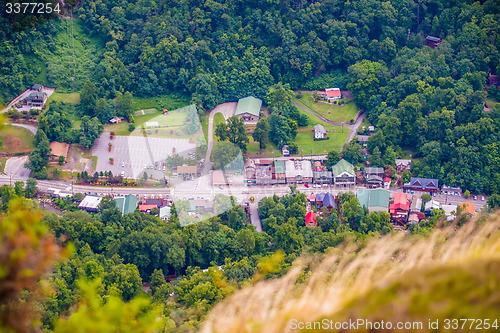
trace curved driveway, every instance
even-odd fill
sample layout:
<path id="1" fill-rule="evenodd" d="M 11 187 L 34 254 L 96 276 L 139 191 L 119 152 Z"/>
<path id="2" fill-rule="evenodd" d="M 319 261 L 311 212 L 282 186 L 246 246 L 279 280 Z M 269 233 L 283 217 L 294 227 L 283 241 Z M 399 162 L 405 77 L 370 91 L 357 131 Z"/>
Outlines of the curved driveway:
<path id="1" fill-rule="evenodd" d="M 234 115 L 236 109 L 237 103 L 235 102 L 227 102 L 217 106 L 210 112 L 208 122 L 209 120 L 208 127 L 208 135 L 207 150 L 205 160 L 205 169 L 210 163 L 210 158 L 213 146 L 213 132 L 214 130 L 213 125 L 214 117 L 216 113 L 221 113 L 226 120 Z M 207 172 L 209 170 L 203 170 Z"/>
<path id="2" fill-rule="evenodd" d="M 10 123 L 9 125 L 15 126 L 17 127 L 21 127 L 26 129 L 33 133 L 33 135 L 36 135 L 37 131 L 37 127 L 31 125 L 15 123 Z"/>

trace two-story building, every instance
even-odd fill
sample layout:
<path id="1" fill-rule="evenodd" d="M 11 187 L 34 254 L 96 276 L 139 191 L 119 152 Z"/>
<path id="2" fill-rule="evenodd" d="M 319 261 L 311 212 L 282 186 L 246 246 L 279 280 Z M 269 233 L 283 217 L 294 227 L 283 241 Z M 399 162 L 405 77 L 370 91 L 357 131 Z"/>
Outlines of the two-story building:
<path id="1" fill-rule="evenodd" d="M 353 165 L 342 158 L 338 163 L 332 166 L 332 175 L 333 183 L 337 186 L 343 186 L 341 187 L 351 186 L 355 185 L 355 181 L 356 177 Z"/>

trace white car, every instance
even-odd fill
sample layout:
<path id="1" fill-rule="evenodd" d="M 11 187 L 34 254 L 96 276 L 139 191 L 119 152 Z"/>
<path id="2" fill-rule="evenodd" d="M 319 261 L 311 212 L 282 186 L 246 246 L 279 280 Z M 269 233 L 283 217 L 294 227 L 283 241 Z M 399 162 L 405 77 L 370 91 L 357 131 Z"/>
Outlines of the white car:
<path id="1" fill-rule="evenodd" d="M 124 177 L 125 175 L 125 171 L 122 171 L 121 173 L 121 177 Z"/>
<path id="2" fill-rule="evenodd" d="M 477 200 L 477 196 L 475 194 L 474 199 L 475 200 Z"/>
<path id="3" fill-rule="evenodd" d="M 124 167 L 125 166 L 125 162 L 122 162 L 122 165 L 120 166 Z"/>
<path id="4" fill-rule="evenodd" d="M 485 200 L 484 196 L 482 196 L 481 199 L 483 202 Z"/>

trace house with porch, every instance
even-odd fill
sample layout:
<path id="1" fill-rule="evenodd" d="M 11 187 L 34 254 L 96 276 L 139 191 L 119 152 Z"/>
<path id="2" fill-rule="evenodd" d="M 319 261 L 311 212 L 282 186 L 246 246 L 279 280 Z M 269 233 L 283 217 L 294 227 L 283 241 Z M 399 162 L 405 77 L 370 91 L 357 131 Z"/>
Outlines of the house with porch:
<path id="1" fill-rule="evenodd" d="M 384 168 L 378 167 L 366 167 L 364 170 L 364 176 L 368 187 L 372 188 L 381 187 L 382 187 L 383 183 L 384 172 Z"/>
<path id="2" fill-rule="evenodd" d="M 36 91 L 31 93 L 23 100 L 23 104 L 32 108 L 37 108 L 39 109 L 43 107 L 48 98 L 47 94 L 44 92 L 40 91 Z"/>
<path id="3" fill-rule="evenodd" d="M 407 194 L 403 192 L 396 192 L 390 200 L 389 208 L 389 212 L 391 216 L 391 220 L 399 222 L 403 224 L 406 224 L 407 219 L 410 207 L 410 202 L 408 201 Z"/>
<path id="4" fill-rule="evenodd" d="M 403 185 L 403 189 L 406 191 L 410 190 L 426 192 L 436 192 L 439 190 L 438 185 L 438 179 L 431 179 L 425 178 L 411 177 L 410 182 Z"/>
<path id="5" fill-rule="evenodd" d="M 343 186 L 341 187 L 351 186 L 355 185 L 356 174 L 355 174 L 353 165 L 345 160 L 346 159 L 341 159 L 338 163 L 332 166 L 332 175 L 333 183 L 337 186 Z"/>

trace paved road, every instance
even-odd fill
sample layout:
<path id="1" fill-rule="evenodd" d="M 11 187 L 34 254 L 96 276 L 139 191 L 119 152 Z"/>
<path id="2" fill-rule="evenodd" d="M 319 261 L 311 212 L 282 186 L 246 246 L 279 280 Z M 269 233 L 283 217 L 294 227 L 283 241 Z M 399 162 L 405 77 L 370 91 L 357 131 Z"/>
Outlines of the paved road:
<path id="1" fill-rule="evenodd" d="M 251 203 L 250 204 L 250 217 L 252 225 L 254 225 L 255 226 L 257 231 L 260 232 L 262 232 L 262 226 L 260 218 L 257 211 L 258 205 L 256 200 L 255 202 Z"/>

